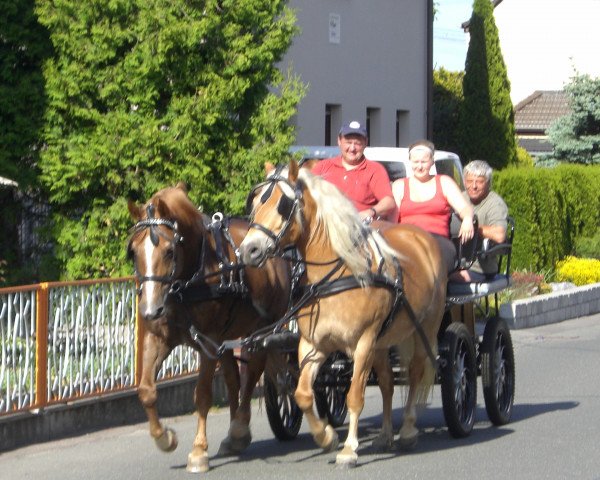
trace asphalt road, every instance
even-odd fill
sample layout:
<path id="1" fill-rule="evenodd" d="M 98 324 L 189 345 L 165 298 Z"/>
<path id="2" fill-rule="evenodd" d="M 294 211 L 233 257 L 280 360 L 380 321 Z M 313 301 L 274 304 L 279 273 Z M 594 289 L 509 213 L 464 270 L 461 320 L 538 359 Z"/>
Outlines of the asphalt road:
<path id="1" fill-rule="evenodd" d="M 212 471 L 196 475 L 214 479 L 228 478 L 293 479 L 343 478 L 378 479 L 397 478 L 420 479 L 457 479 L 461 478 L 500 479 L 583 479 L 600 480 L 600 340 L 600 314 L 537 328 L 513 331 L 517 379 L 515 405 L 511 423 L 502 427 L 493 427 L 486 416 L 480 387 L 476 426 L 470 437 L 459 440 L 449 437 L 443 418 L 439 387 L 435 388 L 430 404 L 421 415 L 419 422 L 422 434 L 414 451 L 377 452 L 370 445 L 380 424 L 381 399 L 377 387 L 368 387 L 366 406 L 360 424 L 359 466 L 350 470 L 335 468 L 335 453 L 324 454 L 317 449 L 304 424 L 297 439 L 289 442 L 278 442 L 270 431 L 264 408 L 256 401 L 253 422 L 254 441 L 241 457 L 215 457 L 220 442 L 227 432 L 228 414 L 225 410 L 215 411 L 209 419 L 209 436 Z M 178 432 L 179 448 L 171 454 L 158 452 L 148 434 L 146 423 L 105 430 L 67 439 L 29 446 L 0 454 L 0 480 L 53 479 L 118 480 L 189 479 L 195 477 L 185 471 L 187 455 L 195 430 L 195 416 L 188 415 L 166 419 L 166 423 Z M 399 428 L 402 414 L 402 390 L 397 386 L 394 403 L 394 425 Z M 346 425 L 338 429 L 341 438 L 345 439 Z"/>

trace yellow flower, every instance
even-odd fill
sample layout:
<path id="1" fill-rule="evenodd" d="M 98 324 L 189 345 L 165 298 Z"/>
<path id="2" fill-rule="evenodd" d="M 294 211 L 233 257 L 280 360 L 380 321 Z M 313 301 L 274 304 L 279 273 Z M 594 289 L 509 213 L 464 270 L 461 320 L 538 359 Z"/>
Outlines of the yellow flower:
<path id="1" fill-rule="evenodd" d="M 569 256 L 556 263 L 556 275 L 558 281 L 568 281 L 573 283 L 578 286 L 600 282 L 600 260 L 587 258 L 578 258 L 571 256 Z"/>

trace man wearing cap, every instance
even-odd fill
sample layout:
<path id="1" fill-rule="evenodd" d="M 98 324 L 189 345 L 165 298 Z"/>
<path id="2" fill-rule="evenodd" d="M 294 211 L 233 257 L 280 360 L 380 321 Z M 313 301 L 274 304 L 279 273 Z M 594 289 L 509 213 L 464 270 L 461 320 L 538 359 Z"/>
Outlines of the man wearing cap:
<path id="1" fill-rule="evenodd" d="M 395 215 L 396 207 L 392 193 L 390 181 L 385 168 L 376 162 L 365 159 L 364 150 L 367 145 L 367 131 L 359 121 L 351 121 L 341 127 L 338 137 L 338 145 L 340 149 L 340 156 L 320 161 L 312 169 L 312 173 L 320 176 L 332 183 L 350 199 L 358 211 L 361 218 L 375 219 L 379 218 L 392 220 Z"/>

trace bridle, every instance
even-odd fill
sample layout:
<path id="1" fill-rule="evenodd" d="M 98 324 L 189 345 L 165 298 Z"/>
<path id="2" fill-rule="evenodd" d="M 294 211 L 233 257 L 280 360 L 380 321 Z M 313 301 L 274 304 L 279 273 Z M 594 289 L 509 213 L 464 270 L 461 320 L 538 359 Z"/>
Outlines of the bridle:
<path id="1" fill-rule="evenodd" d="M 292 219 L 297 213 L 301 212 L 301 208 L 303 204 L 303 199 L 301 187 L 298 184 L 294 185 L 285 177 L 280 174 L 284 166 L 278 166 L 273 175 L 253 188 L 247 198 L 246 207 L 247 212 L 250 213 L 253 201 L 258 191 L 268 186 L 260 198 L 260 203 L 263 204 L 270 198 L 276 185 L 281 182 L 289 186 L 294 193 L 294 198 L 292 199 L 282 191 L 282 195 L 277 206 L 277 212 L 284 220 L 283 228 L 277 234 L 263 225 L 255 222 L 252 217 L 249 227 L 258 230 L 270 238 L 273 242 L 274 251 L 268 252 L 271 254 L 277 254 L 282 252 L 280 243 L 290 227 L 292 223 Z"/>
<path id="2" fill-rule="evenodd" d="M 159 244 L 159 236 L 169 242 L 173 250 L 172 265 L 171 272 L 167 275 L 140 275 L 136 262 L 134 262 L 135 275 L 138 285 L 138 293 L 141 293 L 143 283 L 150 281 L 171 285 L 172 287 L 176 280 L 175 275 L 177 267 L 177 246 L 184 242 L 184 237 L 178 231 L 177 223 L 163 218 L 155 218 L 155 207 L 151 204 L 146 207 L 147 218 L 137 222 L 132 229 L 134 233 L 138 232 L 147 228 L 149 229 L 150 240 L 155 247 Z M 173 233 L 173 237 L 170 238 L 156 227 L 164 226 L 170 229 Z M 131 253 L 131 240 L 128 250 Z"/>

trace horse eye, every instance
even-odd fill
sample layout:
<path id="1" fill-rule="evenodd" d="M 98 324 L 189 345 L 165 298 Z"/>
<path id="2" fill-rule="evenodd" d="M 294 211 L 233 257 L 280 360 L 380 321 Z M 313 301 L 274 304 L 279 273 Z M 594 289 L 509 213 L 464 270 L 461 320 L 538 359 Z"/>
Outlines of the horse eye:
<path id="1" fill-rule="evenodd" d="M 168 259 L 173 259 L 174 255 L 174 249 L 171 247 L 166 250 L 164 256 Z"/>

